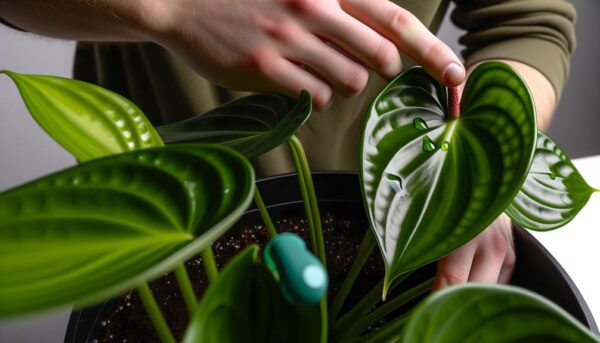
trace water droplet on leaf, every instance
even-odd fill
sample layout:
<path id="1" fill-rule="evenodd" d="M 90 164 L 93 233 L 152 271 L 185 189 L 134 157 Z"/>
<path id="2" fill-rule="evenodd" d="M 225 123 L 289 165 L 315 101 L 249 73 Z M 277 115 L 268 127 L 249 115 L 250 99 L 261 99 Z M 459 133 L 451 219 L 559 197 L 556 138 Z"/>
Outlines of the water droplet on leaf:
<path id="1" fill-rule="evenodd" d="M 424 136 L 423 139 L 423 143 L 422 147 L 423 151 L 430 152 L 436 151 L 438 147 L 437 146 L 428 136 Z"/>
<path id="2" fill-rule="evenodd" d="M 448 141 L 444 141 L 441 146 L 441 150 L 443 151 L 447 151 L 449 149 L 450 143 Z"/>
<path id="3" fill-rule="evenodd" d="M 422 118 L 417 117 L 413 119 L 413 124 L 416 129 L 421 130 L 426 130 L 428 129 L 428 125 L 426 123 Z"/>

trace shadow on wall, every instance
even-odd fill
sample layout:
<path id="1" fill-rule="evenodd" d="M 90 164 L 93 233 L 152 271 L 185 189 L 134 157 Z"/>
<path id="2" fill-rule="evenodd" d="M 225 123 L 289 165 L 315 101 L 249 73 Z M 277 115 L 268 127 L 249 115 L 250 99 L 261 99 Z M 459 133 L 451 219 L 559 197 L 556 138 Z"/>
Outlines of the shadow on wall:
<path id="1" fill-rule="evenodd" d="M 578 14 L 578 20 L 576 25 L 577 39 L 577 48 L 572 58 L 570 76 L 568 83 L 562 94 L 562 98 L 549 131 L 549 135 L 566 151 L 570 158 L 575 158 L 600 154 L 600 97 L 598 93 L 600 86 L 600 41 L 597 34 L 600 23 L 600 0 L 571 0 L 570 2 L 576 7 Z M 438 35 L 441 39 L 449 44 L 455 52 L 459 52 L 461 48 L 456 41 L 462 33 L 452 25 L 446 17 Z"/>

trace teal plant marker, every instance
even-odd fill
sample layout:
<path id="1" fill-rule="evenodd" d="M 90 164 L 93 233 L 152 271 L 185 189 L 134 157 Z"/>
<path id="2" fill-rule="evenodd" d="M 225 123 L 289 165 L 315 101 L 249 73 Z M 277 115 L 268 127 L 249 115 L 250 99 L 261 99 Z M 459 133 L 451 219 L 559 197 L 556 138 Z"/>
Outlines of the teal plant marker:
<path id="1" fill-rule="evenodd" d="M 328 276 L 321 262 L 307 249 L 306 244 L 301 238 L 294 234 L 288 233 L 283 233 L 278 235 L 269 242 L 264 251 L 264 260 L 268 267 L 279 276 L 280 287 L 286 300 L 293 304 L 311 305 L 319 302 L 326 293 L 328 285 Z"/>

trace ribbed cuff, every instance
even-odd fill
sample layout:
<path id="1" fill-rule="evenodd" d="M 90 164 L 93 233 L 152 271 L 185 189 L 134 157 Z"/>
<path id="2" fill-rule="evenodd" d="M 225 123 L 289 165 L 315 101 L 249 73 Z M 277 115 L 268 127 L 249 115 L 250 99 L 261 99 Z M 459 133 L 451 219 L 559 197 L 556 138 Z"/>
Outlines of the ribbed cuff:
<path id="1" fill-rule="evenodd" d="M 568 77 L 568 58 L 566 53 L 558 46 L 554 43 L 541 39 L 528 37 L 512 39 L 491 44 L 476 50 L 466 57 L 465 65 L 468 67 L 475 63 L 487 60 L 502 59 L 512 60 L 526 64 L 540 71 L 552 83 L 558 99 L 564 87 Z"/>

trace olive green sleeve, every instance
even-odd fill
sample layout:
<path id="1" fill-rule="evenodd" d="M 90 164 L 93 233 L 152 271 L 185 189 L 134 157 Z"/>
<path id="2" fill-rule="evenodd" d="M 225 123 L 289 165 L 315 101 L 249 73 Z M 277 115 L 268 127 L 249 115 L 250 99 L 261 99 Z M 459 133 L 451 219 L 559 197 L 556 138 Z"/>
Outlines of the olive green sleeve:
<path id="1" fill-rule="evenodd" d="M 506 59 L 518 61 L 529 65 L 535 68 L 545 75 L 553 85 L 558 97 L 568 79 L 570 57 L 576 47 L 575 28 L 576 13 L 574 7 L 568 2 L 561 0 L 480 0 L 462 1 L 456 0 L 457 6 L 451 17 L 454 24 L 467 31 L 458 41 L 466 47 L 462 52 L 468 66 L 480 61 L 492 59 Z"/>

